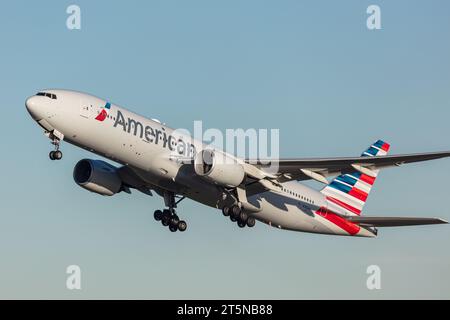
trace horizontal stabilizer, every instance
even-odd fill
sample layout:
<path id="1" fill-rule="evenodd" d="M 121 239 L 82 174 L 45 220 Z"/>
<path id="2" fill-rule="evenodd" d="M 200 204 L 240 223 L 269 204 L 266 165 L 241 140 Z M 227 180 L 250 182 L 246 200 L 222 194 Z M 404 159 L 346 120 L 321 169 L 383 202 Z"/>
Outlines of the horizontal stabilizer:
<path id="1" fill-rule="evenodd" d="M 378 217 L 356 216 L 352 216 L 350 217 L 346 217 L 346 220 L 358 224 L 367 226 L 380 227 L 388 227 L 409 226 L 420 225 L 443 224 L 447 224 L 448 222 L 444 220 L 437 218 L 426 218 L 404 217 Z"/>

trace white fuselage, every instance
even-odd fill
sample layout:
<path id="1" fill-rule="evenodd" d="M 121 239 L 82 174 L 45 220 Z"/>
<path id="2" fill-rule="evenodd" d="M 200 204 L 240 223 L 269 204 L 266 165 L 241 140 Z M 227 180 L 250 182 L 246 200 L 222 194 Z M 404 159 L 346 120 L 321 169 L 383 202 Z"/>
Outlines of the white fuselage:
<path id="1" fill-rule="evenodd" d="M 112 104 L 107 117 L 102 122 L 95 119 L 101 112 L 107 101 L 79 92 L 64 90 L 45 90 L 56 95 L 57 99 L 51 99 L 44 96 L 32 96 L 27 101 L 27 108 L 34 119 L 46 130 L 50 132 L 55 129 L 64 136 L 65 141 L 132 168 L 140 178 L 148 183 L 149 187 L 154 186 L 177 193 L 214 208 L 222 208 L 223 189 L 195 174 L 190 170 L 185 170 L 183 163 L 177 159 L 188 158 L 203 149 L 203 143 L 168 127 L 157 121 L 146 118 Z M 261 210 L 251 215 L 258 220 L 278 228 L 307 232 L 338 235 L 349 235 L 373 237 L 373 233 L 363 227 L 351 232 L 325 214 L 319 214 L 318 209 L 327 207 L 327 201 L 323 194 L 294 181 L 285 183 L 280 187 L 249 197 L 248 201 Z"/>

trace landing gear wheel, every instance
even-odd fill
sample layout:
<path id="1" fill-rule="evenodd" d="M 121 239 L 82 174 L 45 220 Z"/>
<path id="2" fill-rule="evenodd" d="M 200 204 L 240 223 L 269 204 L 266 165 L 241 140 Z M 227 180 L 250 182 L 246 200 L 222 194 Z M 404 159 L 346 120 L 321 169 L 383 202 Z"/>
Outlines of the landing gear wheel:
<path id="1" fill-rule="evenodd" d="M 239 215 L 239 220 L 245 223 L 246 223 L 249 217 L 247 213 L 243 211 L 241 211 Z"/>
<path id="2" fill-rule="evenodd" d="M 157 221 L 161 221 L 163 216 L 163 212 L 159 210 L 156 210 L 154 213 L 154 219 Z"/>
<path id="3" fill-rule="evenodd" d="M 232 222 L 236 222 L 237 220 L 237 218 L 233 217 L 235 216 L 230 215 L 230 219 Z"/>
<path id="4" fill-rule="evenodd" d="M 179 221 L 178 224 L 178 229 L 181 233 L 182 232 L 186 231 L 187 227 L 187 223 L 184 221 Z"/>
<path id="5" fill-rule="evenodd" d="M 256 222 L 255 218 L 251 217 L 250 216 L 247 220 L 247 226 L 251 228 L 255 226 Z"/>
<path id="6" fill-rule="evenodd" d="M 241 210 L 239 206 L 236 205 L 232 207 L 231 210 L 230 216 L 234 218 L 235 219 L 237 219 L 239 216 L 241 212 Z"/>
<path id="7" fill-rule="evenodd" d="M 169 218 L 165 216 L 164 215 L 161 221 L 163 226 L 167 227 L 168 225 L 169 227 L 170 222 L 170 218 Z"/>
<path id="8" fill-rule="evenodd" d="M 163 226 L 169 226 L 171 218 L 171 214 L 169 210 L 164 210 L 163 213 L 161 221 Z"/>
<path id="9" fill-rule="evenodd" d="M 173 215 L 170 220 L 170 226 L 176 228 L 177 228 L 178 224 L 180 221 L 178 216 L 177 215 Z"/>
<path id="10" fill-rule="evenodd" d="M 55 160 L 61 160 L 63 156 L 62 152 L 58 150 L 57 150 L 53 152 L 53 156 Z"/>
<path id="11" fill-rule="evenodd" d="M 223 206 L 222 212 L 225 217 L 229 216 L 230 214 L 230 207 L 225 206 L 224 208 Z"/>
<path id="12" fill-rule="evenodd" d="M 63 156 L 62 152 L 58 150 L 54 151 L 51 151 L 49 154 L 49 158 L 52 160 L 61 160 Z"/>
<path id="13" fill-rule="evenodd" d="M 178 227 L 176 226 L 170 225 L 169 228 L 170 231 L 173 232 L 174 232 L 178 231 Z"/>
<path id="14" fill-rule="evenodd" d="M 244 228 L 246 225 L 247 224 L 243 221 L 239 220 L 237 223 L 240 228 Z"/>

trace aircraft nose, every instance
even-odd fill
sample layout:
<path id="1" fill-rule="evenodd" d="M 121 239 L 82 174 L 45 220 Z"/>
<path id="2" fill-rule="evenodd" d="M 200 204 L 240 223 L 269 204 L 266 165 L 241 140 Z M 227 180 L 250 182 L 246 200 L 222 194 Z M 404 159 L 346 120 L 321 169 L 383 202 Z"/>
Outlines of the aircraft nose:
<path id="1" fill-rule="evenodd" d="M 33 118 L 34 119 L 38 121 L 42 119 L 42 118 L 40 115 L 40 110 L 38 102 L 39 99 L 35 96 L 32 96 L 26 100 L 25 104 L 28 111 Z"/>

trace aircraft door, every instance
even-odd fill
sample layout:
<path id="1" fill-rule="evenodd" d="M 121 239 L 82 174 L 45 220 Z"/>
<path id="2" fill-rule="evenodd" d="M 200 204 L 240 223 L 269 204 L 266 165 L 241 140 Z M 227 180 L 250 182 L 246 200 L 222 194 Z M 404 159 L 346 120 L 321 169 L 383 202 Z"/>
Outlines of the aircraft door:
<path id="1" fill-rule="evenodd" d="M 88 101 L 82 100 L 80 102 L 80 116 L 84 118 L 89 119 L 91 115 L 92 111 L 93 113 L 93 108 L 91 104 Z"/>

